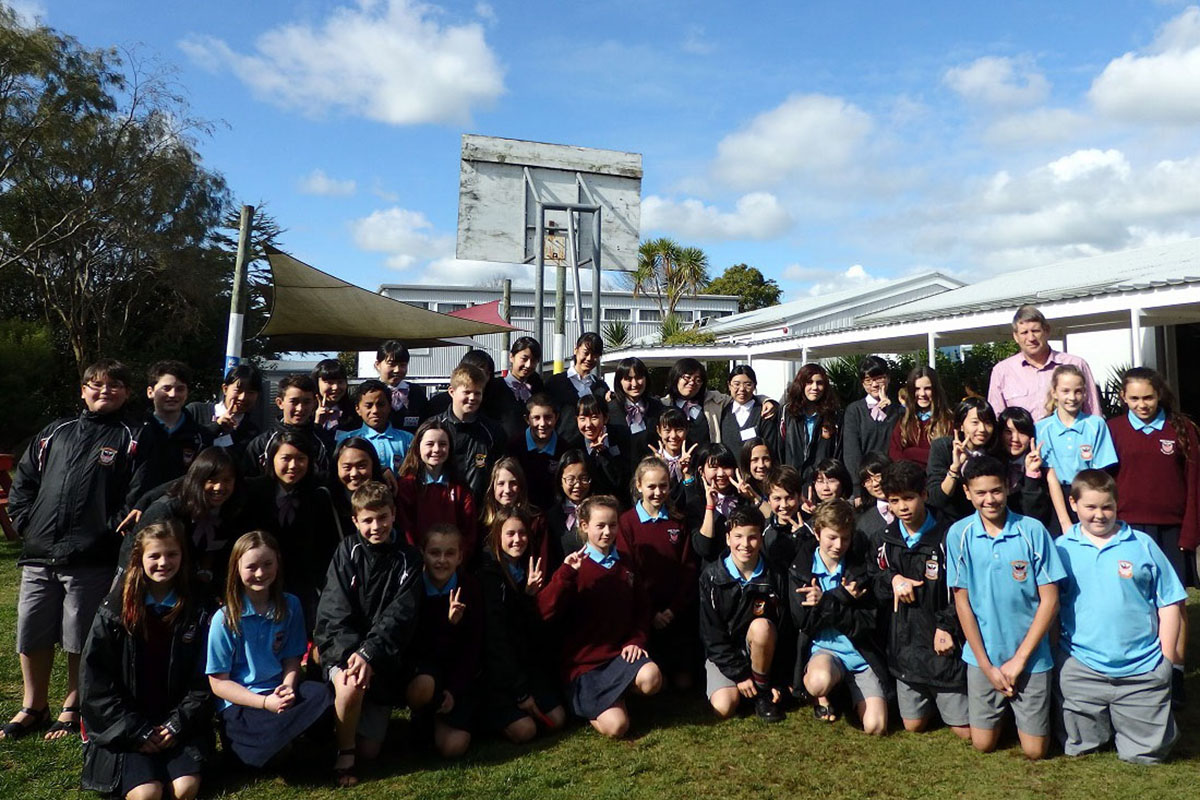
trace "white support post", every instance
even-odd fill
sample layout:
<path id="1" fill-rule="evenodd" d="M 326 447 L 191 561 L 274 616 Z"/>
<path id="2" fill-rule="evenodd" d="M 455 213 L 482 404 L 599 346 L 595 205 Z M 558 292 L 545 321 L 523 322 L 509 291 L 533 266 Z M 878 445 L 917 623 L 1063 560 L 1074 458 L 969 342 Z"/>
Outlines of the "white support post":
<path id="1" fill-rule="evenodd" d="M 1133 367 L 1139 367 L 1143 366 L 1142 328 L 1142 318 L 1143 311 L 1139 308 L 1130 308 L 1131 363 Z"/>
<path id="2" fill-rule="evenodd" d="M 809 363 L 809 348 L 806 346 L 802 346 L 802 357 L 801 359 L 802 365 Z"/>
<path id="3" fill-rule="evenodd" d="M 929 331 L 927 334 L 927 363 L 929 367 L 934 368 L 936 367 L 936 345 L 937 333 L 933 331 Z"/>

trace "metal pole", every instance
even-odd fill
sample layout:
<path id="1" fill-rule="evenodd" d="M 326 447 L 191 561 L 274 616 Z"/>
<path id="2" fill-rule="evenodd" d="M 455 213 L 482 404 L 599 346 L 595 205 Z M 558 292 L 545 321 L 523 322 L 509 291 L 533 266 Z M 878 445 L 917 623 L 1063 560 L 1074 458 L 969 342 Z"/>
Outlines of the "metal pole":
<path id="1" fill-rule="evenodd" d="M 936 342 L 937 334 L 933 331 L 929 331 L 927 335 L 927 349 L 928 359 L 927 363 L 929 367 L 936 368 Z"/>
<path id="2" fill-rule="evenodd" d="M 599 333 L 601 329 L 601 213 L 598 209 L 592 216 L 592 303 L 592 330 Z"/>
<path id="3" fill-rule="evenodd" d="M 576 319 L 578 326 L 578 334 L 582 334 L 586 329 L 583 317 L 580 285 L 580 276 L 577 249 L 577 238 L 575 234 L 575 212 L 568 212 L 568 225 L 567 230 L 569 259 L 572 272 L 573 292 Z"/>
<path id="4" fill-rule="evenodd" d="M 534 336 L 541 345 L 545 346 L 544 291 L 544 209 L 542 203 L 536 202 L 535 207 L 536 217 L 535 242 L 534 305 Z"/>
<path id="5" fill-rule="evenodd" d="M 511 279 L 504 279 L 502 291 L 502 309 L 501 314 L 505 322 L 511 322 L 511 297 L 512 283 Z M 511 332 L 506 331 L 502 336 L 502 345 L 506 354 L 511 346 Z"/>
<path id="6" fill-rule="evenodd" d="M 561 263 L 557 265 L 556 278 L 555 319 L 554 352 L 554 374 L 565 372 L 565 311 L 566 289 L 566 265 Z"/>
<path id="7" fill-rule="evenodd" d="M 1141 320 L 1142 310 L 1137 308 L 1130 308 L 1131 361 L 1133 367 L 1143 367 L 1142 330 Z"/>
<path id="8" fill-rule="evenodd" d="M 254 207 L 249 205 L 243 205 L 241 209 L 239 229 L 239 235 L 232 286 L 226 348 L 226 355 L 223 376 L 240 363 L 243 346 L 243 337 L 245 316 L 248 308 L 249 294 L 246 288 L 246 265 Z"/>

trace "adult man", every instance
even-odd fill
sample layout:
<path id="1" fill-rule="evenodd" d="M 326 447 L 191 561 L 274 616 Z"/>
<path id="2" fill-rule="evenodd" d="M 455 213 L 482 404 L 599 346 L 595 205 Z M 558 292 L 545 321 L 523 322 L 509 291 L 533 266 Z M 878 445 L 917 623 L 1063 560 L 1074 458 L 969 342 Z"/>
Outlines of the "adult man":
<path id="1" fill-rule="evenodd" d="M 1078 356 L 1053 350 L 1049 345 L 1051 326 L 1036 306 L 1024 305 L 1017 310 L 1013 320 L 1013 337 L 1020 349 L 1018 353 L 996 364 L 991 373 L 988 401 L 997 416 L 1007 407 L 1014 406 L 1025 408 L 1037 420 L 1047 415 L 1046 402 L 1053 370 L 1059 365 L 1068 364 L 1078 367 L 1084 375 L 1085 383 L 1084 414 L 1102 414 L 1098 391 L 1087 362 Z"/>

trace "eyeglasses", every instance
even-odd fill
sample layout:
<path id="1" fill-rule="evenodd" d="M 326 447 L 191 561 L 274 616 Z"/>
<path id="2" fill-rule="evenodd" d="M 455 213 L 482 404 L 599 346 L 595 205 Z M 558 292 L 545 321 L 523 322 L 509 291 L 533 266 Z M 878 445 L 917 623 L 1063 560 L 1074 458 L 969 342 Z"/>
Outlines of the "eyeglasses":
<path id="1" fill-rule="evenodd" d="M 571 487 L 579 485 L 591 485 L 591 478 L 587 476 L 579 477 L 570 476 L 563 479 L 563 484 L 567 487 Z"/>
<path id="2" fill-rule="evenodd" d="M 100 393 L 106 392 L 111 393 L 122 391 L 126 389 L 126 384 L 119 382 L 113 382 L 103 383 L 95 381 L 90 381 L 83 385 L 88 389 L 95 392 Z"/>
<path id="3" fill-rule="evenodd" d="M 679 382 L 684 384 L 695 385 L 701 383 L 703 379 L 698 375 L 693 374 L 691 375 L 684 375 L 679 377 Z"/>

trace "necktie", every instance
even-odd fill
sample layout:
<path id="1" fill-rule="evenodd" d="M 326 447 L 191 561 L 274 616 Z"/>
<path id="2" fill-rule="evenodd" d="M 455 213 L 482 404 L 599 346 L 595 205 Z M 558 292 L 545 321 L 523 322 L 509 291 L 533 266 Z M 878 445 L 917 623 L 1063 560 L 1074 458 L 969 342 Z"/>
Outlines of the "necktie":
<path id="1" fill-rule="evenodd" d="M 868 395 L 866 399 L 871 418 L 878 423 L 886 420 L 887 415 L 885 409 L 880 407 L 879 401 Z"/>
<path id="2" fill-rule="evenodd" d="M 569 502 L 564 502 L 563 507 L 567 513 L 566 522 L 566 527 L 568 531 L 575 529 L 577 521 L 576 505 L 572 503 L 568 501 Z"/>
<path id="3" fill-rule="evenodd" d="M 409 391 L 408 387 L 398 385 L 391 388 L 391 401 L 392 409 L 397 411 L 406 408 L 408 395 Z"/>

